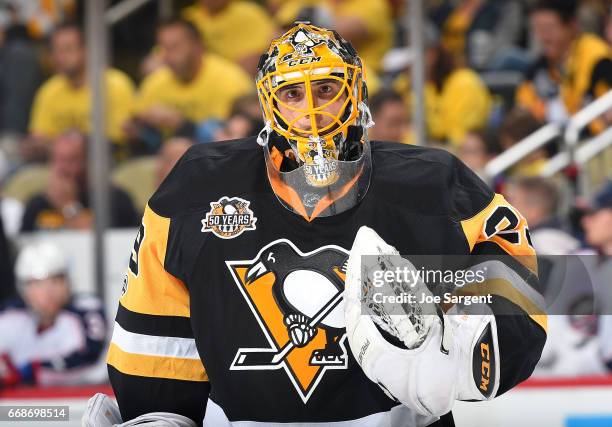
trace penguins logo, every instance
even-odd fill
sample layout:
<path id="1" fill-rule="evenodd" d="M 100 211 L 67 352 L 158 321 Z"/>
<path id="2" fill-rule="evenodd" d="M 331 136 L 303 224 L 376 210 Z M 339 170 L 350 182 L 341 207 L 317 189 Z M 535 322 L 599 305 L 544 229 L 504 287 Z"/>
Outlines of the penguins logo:
<path id="1" fill-rule="evenodd" d="M 212 232 L 217 236 L 223 239 L 229 239 L 237 237 L 246 230 L 255 230 L 255 224 L 257 219 L 249 208 L 249 201 L 236 197 L 230 198 L 226 197 L 222 197 L 219 201 L 210 203 L 211 207 L 211 211 L 207 213 L 205 219 L 202 220 L 202 227 L 201 232 Z"/>
<path id="2" fill-rule="evenodd" d="M 283 62 L 289 62 L 288 66 L 301 65 L 313 62 L 317 62 L 321 60 L 320 56 L 316 58 L 313 48 L 324 43 L 324 39 L 320 35 L 307 32 L 303 30 L 299 30 L 293 35 L 289 41 L 294 50 L 294 51 L 285 55 L 281 60 Z"/>
<path id="3" fill-rule="evenodd" d="M 303 253 L 288 239 L 280 239 L 267 244 L 252 261 L 225 261 L 238 287 L 267 339 L 267 346 L 260 348 L 239 348 L 229 370 L 273 370 L 284 369 L 303 402 L 307 402 L 328 369 L 347 369 L 347 355 L 343 300 L 342 300 L 348 252 L 341 247 L 329 245 L 308 253 Z"/>

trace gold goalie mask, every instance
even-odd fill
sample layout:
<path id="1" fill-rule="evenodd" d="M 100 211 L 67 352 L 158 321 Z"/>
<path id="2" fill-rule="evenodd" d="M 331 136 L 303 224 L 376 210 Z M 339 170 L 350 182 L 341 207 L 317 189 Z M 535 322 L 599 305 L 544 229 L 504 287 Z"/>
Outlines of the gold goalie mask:
<path id="1" fill-rule="evenodd" d="M 260 58 L 256 85 L 266 125 L 258 137 L 258 143 L 264 147 L 268 176 L 276 196 L 285 207 L 311 221 L 317 217 L 335 215 L 353 207 L 366 195 L 371 173 L 371 158 L 366 129 L 373 124 L 366 102 L 367 92 L 362 63 L 353 47 L 336 32 L 304 23 L 297 23 L 279 38 L 272 41 L 269 50 Z"/>

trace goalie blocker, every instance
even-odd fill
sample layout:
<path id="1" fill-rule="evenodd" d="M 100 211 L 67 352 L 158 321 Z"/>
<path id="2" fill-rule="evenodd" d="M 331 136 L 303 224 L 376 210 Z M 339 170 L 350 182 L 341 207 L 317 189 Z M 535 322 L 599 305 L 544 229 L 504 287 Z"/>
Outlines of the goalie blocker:
<path id="1" fill-rule="evenodd" d="M 440 416 L 450 411 L 455 400 L 485 400 L 495 397 L 499 386 L 499 350 L 495 317 L 492 313 L 486 314 L 472 314 L 456 305 L 444 315 L 440 309 L 435 314 L 433 305 L 422 306 L 418 304 L 409 305 L 402 315 L 397 312 L 398 305 L 383 307 L 369 300 L 373 270 L 394 270 L 398 267 L 416 270 L 408 260 L 400 257 L 397 250 L 383 241 L 372 229 L 363 226 L 358 232 L 349 257 L 345 295 L 345 309 L 348 339 L 354 356 L 369 379 L 376 383 L 391 397 L 423 415 L 430 416 Z M 431 293 L 421 280 L 413 287 L 402 290 L 414 293 L 418 302 Z M 396 292 L 392 285 L 388 285 L 388 292 Z M 375 257 L 364 257 L 364 255 L 378 255 Z"/>

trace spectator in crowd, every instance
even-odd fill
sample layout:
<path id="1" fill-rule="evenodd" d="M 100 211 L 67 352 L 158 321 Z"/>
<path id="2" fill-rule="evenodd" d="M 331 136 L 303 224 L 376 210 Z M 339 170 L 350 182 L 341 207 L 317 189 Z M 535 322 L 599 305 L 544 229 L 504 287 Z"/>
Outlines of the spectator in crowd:
<path id="1" fill-rule="evenodd" d="M 582 220 L 587 242 L 594 249 L 585 249 L 573 252 L 574 256 L 564 257 L 544 257 L 539 264 L 549 272 L 544 295 L 548 308 L 547 313 L 556 315 L 549 317 L 549 336 L 534 376 L 570 376 L 603 374 L 612 368 L 612 347 L 610 338 L 612 333 L 612 262 L 609 257 L 612 253 L 612 182 L 595 196 L 590 212 Z M 554 254 L 558 254 L 561 247 L 569 248 L 564 242 L 558 242 L 559 248 L 551 248 L 552 242 L 544 248 Z"/>
<path id="2" fill-rule="evenodd" d="M 612 256 L 612 182 L 608 182 L 606 186 L 597 194 L 591 207 L 591 211 L 583 218 L 582 222 L 585 232 L 585 239 L 588 244 L 597 250 L 601 255 Z"/>
<path id="3" fill-rule="evenodd" d="M 501 148 L 498 143 L 497 136 L 492 129 L 488 129 L 467 132 L 457 147 L 457 157 L 462 161 L 480 177 L 487 182 L 488 178 L 485 175 L 485 165 L 496 156 L 501 153 Z"/>
<path id="4" fill-rule="evenodd" d="M 237 98 L 252 91 L 252 84 L 248 76 L 241 68 L 229 61 L 213 53 L 205 52 L 199 32 L 191 22 L 180 19 L 174 19 L 161 23 L 156 36 L 164 59 L 165 66 L 148 75 L 142 83 L 138 97 L 135 117 L 127 123 L 126 127 L 134 138 L 143 142 L 147 151 L 156 153 L 165 136 L 174 135 L 193 137 L 196 131 L 197 124 L 213 118 L 224 120 L 228 117 L 233 103 Z"/>
<path id="5" fill-rule="evenodd" d="M 582 31 L 598 34 L 602 34 L 604 30 L 605 22 L 606 17 L 611 5 L 609 0 L 580 0 L 578 11 L 578 19 L 579 25 Z"/>
<path id="6" fill-rule="evenodd" d="M 491 112 L 492 98 L 486 86 L 477 73 L 468 68 L 457 66 L 453 57 L 442 45 L 439 40 L 439 35 L 433 26 L 428 26 L 426 34 L 425 70 L 426 76 L 425 97 L 425 109 L 427 129 L 429 140 L 445 143 L 450 142 L 454 147 L 462 140 L 466 132 L 484 128 L 487 124 Z M 395 87 L 398 91 L 406 96 L 407 101 L 412 105 L 410 88 L 408 75 L 404 74 L 395 82 Z"/>
<path id="7" fill-rule="evenodd" d="M 73 24 L 65 24 L 56 28 L 50 36 L 50 48 L 52 60 L 56 73 L 38 89 L 33 105 L 29 129 L 35 138 L 28 141 L 32 143 L 44 144 L 50 140 L 71 129 L 77 129 L 87 135 L 91 130 L 90 115 L 92 97 L 86 69 L 86 48 L 80 28 Z M 129 117 L 133 108 L 134 88 L 128 76 L 116 69 L 108 69 L 105 74 L 105 81 L 108 107 L 106 116 L 107 128 L 106 135 L 118 148 L 126 137 L 122 131 L 122 125 Z M 118 156 L 126 155 L 119 150 Z"/>
<path id="8" fill-rule="evenodd" d="M 523 31 L 523 8 L 521 1 L 513 0 L 508 1 L 494 0 L 469 0 L 451 1 L 434 2 L 429 11 L 430 17 L 441 31 L 442 35 L 442 44 L 458 64 L 478 69 L 489 68 L 520 69 L 526 66 L 526 55 L 517 48 Z"/>
<path id="9" fill-rule="evenodd" d="M 59 247 L 49 242 L 40 241 L 26 245 L 18 256 L 15 269 L 21 298 L 9 302 L 0 313 L 0 389 L 25 383 L 47 385 L 73 384 L 86 381 L 103 351 L 107 330 L 101 302 L 96 297 L 72 295 L 69 282 L 67 260 Z"/>
<path id="10" fill-rule="evenodd" d="M 564 123 L 569 117 L 577 112 L 593 99 L 602 96 L 612 87 L 612 50 L 606 42 L 594 34 L 581 33 L 577 21 L 577 0 L 538 0 L 532 10 L 530 18 L 535 37 L 541 47 L 541 55 L 526 73 L 524 82 L 518 88 L 516 94 L 516 103 L 520 106 L 529 109 L 536 118 L 543 121 Z M 601 131 L 605 126 L 605 122 L 599 121 L 592 125 L 591 131 L 596 132 Z"/>
<path id="11" fill-rule="evenodd" d="M 555 183 L 544 178 L 538 177 L 523 177 L 510 182 L 507 188 L 507 199 L 526 219 L 529 226 L 532 244 L 538 254 L 549 255 L 565 255 L 579 249 L 581 243 L 569 234 L 569 227 L 559 215 L 561 208 L 561 194 Z"/>
<path id="12" fill-rule="evenodd" d="M 231 115 L 238 113 L 238 112 L 243 113 L 254 119 L 261 119 L 262 115 L 261 111 L 258 97 L 256 93 L 252 93 L 242 96 L 235 100 L 234 104 L 232 106 L 232 110 Z"/>
<path id="13" fill-rule="evenodd" d="M 257 134 L 264 126 L 258 98 L 256 94 L 253 93 L 239 97 L 233 104 L 229 118 L 225 121 L 216 119 L 212 119 L 198 124 L 195 138 L 196 142 L 205 142 L 218 141 L 241 138 Z"/>
<path id="14" fill-rule="evenodd" d="M 601 344 L 601 355 L 609 371 L 612 371 L 612 254 L 612 180 L 608 182 L 596 196 L 590 212 L 584 217 L 582 222 L 585 232 L 586 241 L 600 256 L 592 271 L 602 285 L 602 292 L 599 299 L 599 312 L 605 315 L 600 316 L 598 334 Z"/>
<path id="15" fill-rule="evenodd" d="M 224 124 L 215 134 L 214 141 L 224 141 L 243 138 L 250 136 L 257 135 L 264 126 L 264 121 L 260 118 L 255 118 L 244 112 L 238 111 L 233 114 L 230 117 Z"/>
<path id="16" fill-rule="evenodd" d="M 173 137 L 164 143 L 157 155 L 155 172 L 156 174 L 156 187 L 159 186 L 185 152 L 193 145 L 193 141 L 187 138 L 181 137 Z"/>
<path id="17" fill-rule="evenodd" d="M 346 39 L 352 43 L 370 72 L 381 72 L 383 57 L 392 46 L 393 40 L 393 24 L 390 6 L 386 0 L 318 0 L 306 2 L 299 0 L 282 1 L 278 0 L 268 0 L 269 7 L 276 11 L 276 19 L 284 26 L 290 26 L 295 20 L 309 21 L 316 25 L 333 28 Z"/>
<path id="18" fill-rule="evenodd" d="M 204 46 L 212 52 L 240 65 L 250 75 L 254 75 L 260 55 L 267 47 L 268 42 L 274 35 L 276 31 L 275 23 L 267 11 L 255 2 L 244 0 L 196 0 L 193 5 L 183 10 L 183 17 L 191 22 L 199 29 Z"/>
<path id="19" fill-rule="evenodd" d="M 533 115 L 530 111 L 519 108 L 516 108 L 507 114 L 498 131 L 499 140 L 502 150 L 506 150 L 510 148 L 539 129 L 543 124 L 537 119 Z M 508 175 L 513 176 L 534 176 L 539 174 L 547 159 L 547 153 L 543 148 L 530 154 L 509 170 Z"/>
<path id="20" fill-rule="evenodd" d="M 3 0 L 0 4 L 0 28 L 5 27 L 13 23 L 24 26 L 27 30 L 30 37 L 37 40 L 41 40 L 49 35 L 57 25 L 70 19 L 74 19 L 77 11 L 77 0 L 59 0 L 55 1 L 37 0 Z"/>
<path id="21" fill-rule="evenodd" d="M 85 136 L 77 132 L 71 132 L 61 135 L 52 143 L 49 164 L 50 174 L 46 191 L 33 197 L 26 205 L 22 223 L 22 231 L 26 232 L 38 230 L 53 229 L 91 229 L 93 221 L 93 213 L 90 208 L 90 195 L 88 190 L 87 171 L 87 140 Z M 128 195 L 118 188 L 111 186 L 110 199 L 111 208 L 110 227 L 128 227 L 137 226 L 139 222 L 137 214 Z"/>
<path id="22" fill-rule="evenodd" d="M 610 257 L 612 253 L 612 182 L 609 182 L 595 197 L 589 213 L 581 220 L 585 231 L 586 242 L 593 250 L 582 250 L 580 258 L 572 257 L 568 258 L 561 275 L 551 277 L 555 282 L 559 283 L 556 300 L 551 308 L 552 312 L 562 316 L 551 316 L 554 323 L 549 323 L 554 337 L 544 350 L 541 362 L 544 366 L 537 370 L 544 374 L 548 373 L 559 376 L 599 374 L 612 369 L 612 300 L 612 261 Z M 549 294 L 546 301 L 550 301 Z"/>
<path id="23" fill-rule="evenodd" d="M 368 130 L 369 136 L 372 140 L 390 141 L 408 143 L 412 143 L 412 136 L 410 130 L 410 124 L 408 114 L 408 109 L 401 95 L 393 90 L 383 89 L 369 99 L 369 103 L 370 109 L 375 125 Z"/>
<path id="24" fill-rule="evenodd" d="M 15 22 L 11 22 L 9 26 L 3 29 L 0 23 L 0 133 L 9 133 L 19 135 L 27 134 L 30 108 L 36 89 L 41 79 L 41 73 L 39 61 L 34 46 L 27 33 L 26 27 Z"/>

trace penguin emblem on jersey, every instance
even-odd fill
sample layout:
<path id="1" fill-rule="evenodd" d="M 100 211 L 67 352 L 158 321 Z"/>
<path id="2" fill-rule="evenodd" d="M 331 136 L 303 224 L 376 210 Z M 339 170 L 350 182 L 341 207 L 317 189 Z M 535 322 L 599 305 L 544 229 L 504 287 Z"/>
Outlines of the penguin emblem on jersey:
<path id="1" fill-rule="evenodd" d="M 349 253 L 341 247 L 329 245 L 304 254 L 290 240 L 282 239 L 267 244 L 254 259 L 245 261 L 226 261 L 227 265 L 239 289 L 261 328 L 268 342 L 265 348 L 239 348 L 229 370 L 269 370 L 284 369 L 305 404 L 328 369 L 347 369 L 347 355 L 343 300 L 345 272 Z"/>
<path id="2" fill-rule="evenodd" d="M 227 197 L 223 196 L 219 201 L 210 203 L 212 209 L 206 215 L 205 219 L 202 219 L 202 227 L 201 232 L 210 232 L 223 239 L 231 239 L 237 237 L 247 230 L 256 230 L 255 224 L 257 219 L 249 208 L 250 201 L 237 197 Z"/>

